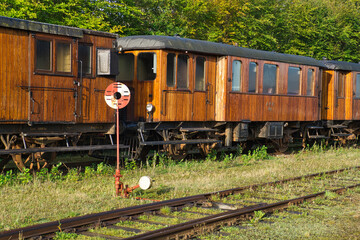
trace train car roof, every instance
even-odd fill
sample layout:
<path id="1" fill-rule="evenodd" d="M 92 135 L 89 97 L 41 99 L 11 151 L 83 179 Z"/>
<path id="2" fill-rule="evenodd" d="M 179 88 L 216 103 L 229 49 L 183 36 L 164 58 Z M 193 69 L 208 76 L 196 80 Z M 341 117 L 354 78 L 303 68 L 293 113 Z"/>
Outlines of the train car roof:
<path id="1" fill-rule="evenodd" d="M 149 36 L 133 36 L 118 38 L 116 44 L 124 50 L 147 50 L 164 49 L 184 51 L 223 56 L 234 56 L 273 61 L 322 67 L 326 66 L 320 61 L 309 57 L 272 52 L 239 47 L 231 45 L 200 40 L 189 39 L 177 37 L 147 35 Z"/>
<path id="2" fill-rule="evenodd" d="M 323 60 L 323 62 L 328 69 L 335 70 L 352 71 L 360 71 L 360 64 L 356 63 L 346 62 L 342 61 L 328 60 Z"/>
<path id="3" fill-rule="evenodd" d="M 72 27 L 58 25 L 38 22 L 13 18 L 5 17 L 0 15 L 0 27 L 3 27 L 23 30 L 27 31 L 45 33 L 72 37 L 81 38 L 83 37 L 83 34 L 87 34 L 101 36 L 117 38 L 116 34 L 98 31 L 83 29 Z"/>

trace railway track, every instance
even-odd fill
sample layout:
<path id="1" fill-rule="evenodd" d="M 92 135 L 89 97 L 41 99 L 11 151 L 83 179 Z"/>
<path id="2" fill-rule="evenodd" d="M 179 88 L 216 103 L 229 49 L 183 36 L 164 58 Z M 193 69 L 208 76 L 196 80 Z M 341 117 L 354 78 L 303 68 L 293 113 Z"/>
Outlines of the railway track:
<path id="1" fill-rule="evenodd" d="M 247 219 L 251 219 L 256 212 L 269 212 L 305 202 L 324 195 L 329 192 L 341 193 L 351 188 L 360 187 L 360 166 L 357 167 L 313 174 L 289 179 L 237 188 L 205 194 L 158 202 L 88 215 L 51 222 L 8 231 L 0 233 L 0 240 L 26 238 L 40 239 L 52 238 L 58 232 L 83 235 L 93 237 L 108 239 L 164 239 L 191 238 L 202 234 L 219 230 L 223 226 L 237 225 Z"/>

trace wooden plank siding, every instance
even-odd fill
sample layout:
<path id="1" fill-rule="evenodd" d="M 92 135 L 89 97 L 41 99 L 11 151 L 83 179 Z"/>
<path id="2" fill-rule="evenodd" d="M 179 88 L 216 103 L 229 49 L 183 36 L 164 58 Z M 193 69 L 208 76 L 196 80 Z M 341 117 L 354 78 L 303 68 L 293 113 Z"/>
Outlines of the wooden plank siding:
<path id="1" fill-rule="evenodd" d="M 122 112 L 127 115 L 127 121 L 145 121 L 147 117 L 146 105 L 151 102 L 155 107 L 153 118 L 154 121 L 160 121 L 161 97 L 161 84 L 160 80 L 163 74 L 164 67 L 161 67 L 163 63 L 163 57 L 161 51 L 157 50 L 155 51 L 149 50 L 151 51 L 130 51 L 125 53 L 130 53 L 134 55 L 134 77 L 132 81 L 124 81 L 123 83 L 127 85 L 131 91 L 131 99 L 126 111 Z M 137 56 L 141 53 L 145 52 L 156 53 L 157 65 L 156 63 L 157 68 L 156 70 L 157 74 L 155 79 L 151 80 L 139 81 L 137 75 Z M 166 59 L 165 61 L 165 65 L 166 67 Z"/>
<path id="2" fill-rule="evenodd" d="M 0 98 L 0 122 L 8 122 L 28 121 L 29 101 L 27 91 L 22 91 L 19 86 L 23 85 L 27 85 L 29 74 L 28 47 L 28 33 L 25 31 L 21 31 L 0 27 L 0 87 L 1 91 Z"/>
<path id="3" fill-rule="evenodd" d="M 114 77 L 102 76 L 96 76 L 96 52 L 97 48 L 103 48 L 112 49 L 112 44 L 113 38 L 104 37 L 85 34 L 83 38 L 79 39 L 79 43 L 85 43 L 92 46 L 92 71 L 91 76 L 83 76 L 83 84 L 82 95 L 80 87 L 78 90 L 79 100 L 77 108 L 79 112 L 81 108 L 81 113 L 80 118 L 77 119 L 77 122 L 82 123 L 109 123 L 114 122 L 115 118 L 114 116 L 115 112 L 114 110 L 107 106 L 104 100 L 104 93 L 107 86 L 114 82 Z M 80 104 L 80 97 L 81 99 L 81 107 Z M 81 79 L 77 79 L 78 81 Z"/>
<path id="4" fill-rule="evenodd" d="M 232 57 L 227 65 L 229 67 L 227 77 L 230 80 L 232 70 L 231 68 L 233 59 L 242 61 L 241 68 L 241 82 L 240 91 L 231 91 L 231 81 L 226 81 L 226 98 L 229 101 L 222 101 L 217 104 L 226 103 L 227 109 L 225 121 L 239 121 L 243 120 L 258 121 L 314 121 L 319 120 L 318 109 L 319 102 L 318 95 L 318 87 L 315 87 L 313 96 L 306 96 L 307 73 L 309 68 L 314 69 L 315 82 L 315 86 L 318 86 L 318 80 L 317 78 L 319 69 L 316 67 L 283 63 L 266 61 L 253 59 L 239 58 Z M 262 93 L 263 89 L 263 67 L 265 63 L 270 64 L 274 64 L 278 66 L 277 75 L 277 86 L 276 94 L 272 94 Z M 301 70 L 300 79 L 300 95 L 287 95 L 288 73 L 288 68 L 291 67 L 299 67 Z M 249 62 L 257 62 L 257 85 L 255 93 L 248 93 Z"/>
<path id="5" fill-rule="evenodd" d="M 114 111 L 106 105 L 103 97 L 105 88 L 114 81 L 114 77 L 104 77 L 96 76 L 96 48 L 112 48 L 112 42 L 115 38 L 87 35 L 79 41 L 88 43 L 92 45 L 92 73 L 91 77 L 83 79 L 83 93 L 80 97 L 80 88 L 73 82 L 79 80 L 77 75 L 78 69 L 77 58 L 78 60 L 78 39 L 70 37 L 64 36 L 41 33 L 31 33 L 23 30 L 0 27 L 0 85 L 1 89 L 0 102 L 0 122 L 11 122 L 54 123 L 58 122 L 67 123 L 110 123 L 114 122 Z M 35 71 L 35 63 L 36 39 L 51 40 L 53 49 L 56 41 L 71 43 L 71 73 L 67 74 L 59 74 L 54 71 L 55 65 L 55 54 L 52 54 L 52 66 L 53 70 L 51 72 Z"/>
<path id="6" fill-rule="evenodd" d="M 345 84 L 344 97 L 337 97 L 338 91 L 337 87 L 338 75 L 339 71 L 329 70 L 323 71 L 322 84 L 323 91 L 322 94 L 322 103 L 321 115 L 323 120 L 352 120 L 356 119 L 357 115 L 356 113 L 353 114 L 353 107 L 355 111 L 357 103 L 354 99 L 354 86 L 355 78 L 356 74 L 349 72 L 342 72 L 346 74 L 345 79 Z"/>

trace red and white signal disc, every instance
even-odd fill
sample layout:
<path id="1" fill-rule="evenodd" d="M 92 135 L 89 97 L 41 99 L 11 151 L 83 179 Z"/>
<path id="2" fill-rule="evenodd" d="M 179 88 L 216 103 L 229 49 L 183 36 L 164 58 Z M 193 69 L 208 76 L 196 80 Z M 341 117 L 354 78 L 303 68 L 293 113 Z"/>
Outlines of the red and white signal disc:
<path id="1" fill-rule="evenodd" d="M 107 104 L 109 106 L 114 109 L 119 109 L 123 108 L 129 103 L 130 99 L 130 91 L 128 87 L 124 84 L 119 82 L 116 82 L 111 84 L 106 88 L 104 97 Z"/>

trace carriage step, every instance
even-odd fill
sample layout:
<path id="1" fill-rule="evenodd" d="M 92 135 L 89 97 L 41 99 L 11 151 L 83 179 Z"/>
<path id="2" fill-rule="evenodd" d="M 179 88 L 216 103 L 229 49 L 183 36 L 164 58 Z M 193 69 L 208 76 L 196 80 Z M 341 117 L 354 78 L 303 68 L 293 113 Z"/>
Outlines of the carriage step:
<path id="1" fill-rule="evenodd" d="M 79 133 L 22 133 L 19 135 L 26 137 L 55 137 L 59 136 L 64 137 L 69 136 L 67 137 L 77 136 L 81 134 Z"/>
<path id="2" fill-rule="evenodd" d="M 94 150 L 92 151 L 99 150 L 110 150 L 115 149 L 118 147 L 115 145 L 89 145 L 87 146 L 81 146 L 61 147 L 55 147 L 35 148 L 18 149 L 0 150 L 0 155 L 15 154 L 33 153 L 42 152 L 66 152 L 83 151 Z M 119 148 L 128 148 L 129 146 L 124 145 L 120 144 Z"/>
<path id="3" fill-rule="evenodd" d="M 329 139 L 329 137 L 324 135 L 308 135 L 308 138 L 311 139 Z"/>
<path id="4" fill-rule="evenodd" d="M 331 135 L 331 136 L 340 137 L 347 137 L 353 134 L 345 133 L 334 133 L 332 134 Z"/>
<path id="5" fill-rule="evenodd" d="M 347 128 L 347 126 L 343 125 L 332 125 L 328 126 L 329 128 L 336 129 L 340 129 Z"/>
<path id="6" fill-rule="evenodd" d="M 305 128 L 310 129 L 324 129 L 324 127 L 320 126 L 308 126 Z"/>
<path id="7" fill-rule="evenodd" d="M 209 143 L 216 143 L 221 142 L 221 140 L 211 139 L 193 139 L 189 140 L 179 140 L 161 141 L 148 141 L 140 142 L 140 145 L 146 146 L 161 145 L 167 145 L 184 144 L 192 144 Z"/>
<path id="8" fill-rule="evenodd" d="M 185 128 L 181 127 L 180 130 L 182 132 L 214 132 L 218 131 L 217 129 L 207 128 Z"/>

